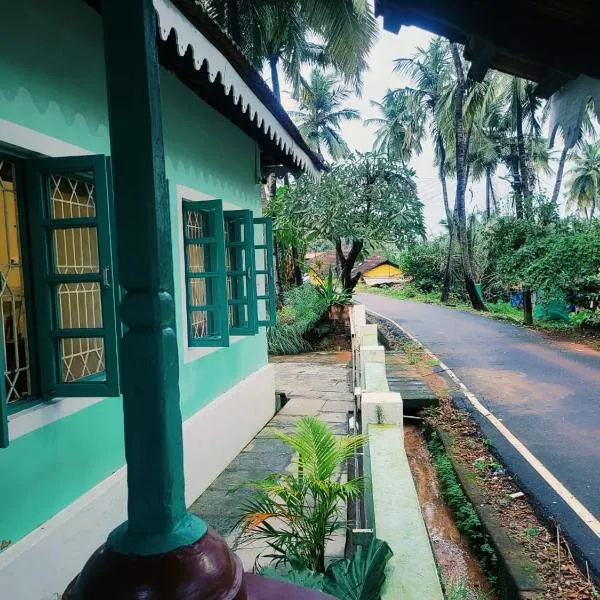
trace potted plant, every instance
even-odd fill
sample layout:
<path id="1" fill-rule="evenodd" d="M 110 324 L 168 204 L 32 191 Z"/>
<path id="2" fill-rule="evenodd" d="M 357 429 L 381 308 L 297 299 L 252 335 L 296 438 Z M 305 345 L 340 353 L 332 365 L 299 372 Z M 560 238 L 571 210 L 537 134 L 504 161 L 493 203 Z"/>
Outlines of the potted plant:
<path id="1" fill-rule="evenodd" d="M 289 444 L 298 456 L 296 473 L 276 473 L 264 479 L 246 485 L 256 493 L 242 507 L 242 515 L 238 523 L 242 529 L 241 544 L 260 541 L 266 544 L 272 566 L 261 569 L 261 575 L 285 580 L 298 585 L 324 591 L 334 597 L 345 600 L 379 600 L 385 577 L 385 567 L 392 553 L 387 543 L 373 537 L 365 548 L 359 548 L 352 557 L 335 561 L 325 568 L 325 547 L 336 531 L 347 528 L 347 521 L 341 514 L 341 504 L 355 499 L 363 493 L 363 480 L 359 478 L 344 482 L 339 477 L 343 464 L 352 457 L 357 449 L 366 443 L 366 436 L 336 436 L 326 424 L 313 417 L 304 417 L 297 422 L 292 434 L 278 433 L 277 437 Z"/>
<path id="2" fill-rule="evenodd" d="M 334 278 L 331 267 L 330 266 L 327 278 L 321 282 L 316 287 L 318 293 L 322 296 L 326 303 L 330 320 L 335 322 L 342 321 L 347 325 L 349 324 L 349 307 L 353 302 L 351 293 L 344 290 Z"/>

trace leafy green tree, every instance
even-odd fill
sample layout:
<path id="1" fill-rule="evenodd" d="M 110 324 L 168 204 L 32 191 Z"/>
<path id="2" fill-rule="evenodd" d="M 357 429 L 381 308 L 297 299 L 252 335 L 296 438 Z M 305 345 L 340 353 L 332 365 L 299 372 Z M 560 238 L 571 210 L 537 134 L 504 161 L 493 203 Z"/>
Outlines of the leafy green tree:
<path id="1" fill-rule="evenodd" d="M 271 71 L 273 89 L 278 99 L 280 95 L 278 67 L 282 66 L 286 76 L 296 89 L 300 79 L 300 69 L 303 64 L 331 64 L 347 83 L 351 83 L 359 91 L 361 84 L 361 77 L 367 67 L 367 56 L 377 36 L 377 25 L 369 3 L 352 0 L 201 0 L 200 4 L 214 20 L 229 32 L 253 65 L 259 69 L 268 63 Z M 186 0 L 193 11 L 198 3 L 194 0 Z"/>
<path id="2" fill-rule="evenodd" d="M 573 167 L 569 172 L 570 177 L 569 186 L 569 203 L 573 206 L 588 219 L 593 219 L 597 203 L 600 199 L 600 142 L 584 143 L 579 151 L 572 154 L 572 159 L 574 163 Z"/>
<path id="3" fill-rule="evenodd" d="M 544 201 L 536 205 L 534 197 L 533 218 L 526 220 L 505 216 L 493 220 L 485 233 L 485 243 L 498 276 L 506 288 L 525 287 L 539 291 L 544 298 L 568 297 L 576 304 L 588 307 L 600 297 L 600 224 L 597 220 L 585 221 L 571 218 L 562 220 L 558 218 L 555 204 Z"/>
<path id="4" fill-rule="evenodd" d="M 348 146 L 341 136 L 340 127 L 344 121 L 355 120 L 361 117 L 356 109 L 342 107 L 349 94 L 348 89 L 339 83 L 334 75 L 328 74 L 318 69 L 313 69 L 308 82 L 303 82 L 299 97 L 299 110 L 289 112 L 309 146 L 321 157 L 324 149 L 334 160 L 346 156 L 349 152 Z"/>
<path id="5" fill-rule="evenodd" d="M 426 114 L 421 104 L 415 102 L 411 95 L 404 88 L 402 90 L 389 90 L 381 102 L 371 101 L 371 105 L 378 108 L 381 116 L 364 120 L 365 125 L 372 125 L 377 126 L 373 148 L 376 153 L 385 153 L 392 159 L 408 162 L 413 153 L 421 154 L 423 142 Z"/>
<path id="6" fill-rule="evenodd" d="M 351 292 L 360 278 L 360 273 L 352 273 L 357 259 L 361 254 L 387 243 L 394 243 L 399 249 L 419 238 L 424 238 L 423 205 L 418 199 L 413 171 L 383 155 L 367 153 L 335 165 L 315 183 L 304 177 L 297 182 L 293 194 L 294 202 L 287 203 L 282 215 L 283 219 L 299 218 L 311 238 L 328 240 L 335 245 L 341 283 L 346 291 Z"/>

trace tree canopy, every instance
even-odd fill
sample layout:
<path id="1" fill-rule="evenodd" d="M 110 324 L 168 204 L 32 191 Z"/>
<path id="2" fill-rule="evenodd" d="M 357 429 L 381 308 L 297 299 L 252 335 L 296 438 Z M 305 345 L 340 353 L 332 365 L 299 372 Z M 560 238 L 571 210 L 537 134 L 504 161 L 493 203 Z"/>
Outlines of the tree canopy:
<path id="1" fill-rule="evenodd" d="M 345 288 L 351 290 L 359 279 L 351 273 L 357 258 L 364 252 L 388 243 L 394 244 L 399 248 L 424 237 L 423 205 L 418 199 L 413 171 L 382 154 L 367 153 L 358 155 L 335 165 L 315 183 L 304 176 L 286 190 L 285 201 L 279 216 L 282 228 L 286 224 L 301 228 L 308 238 L 328 240 L 335 245 L 340 268 L 340 277 Z"/>

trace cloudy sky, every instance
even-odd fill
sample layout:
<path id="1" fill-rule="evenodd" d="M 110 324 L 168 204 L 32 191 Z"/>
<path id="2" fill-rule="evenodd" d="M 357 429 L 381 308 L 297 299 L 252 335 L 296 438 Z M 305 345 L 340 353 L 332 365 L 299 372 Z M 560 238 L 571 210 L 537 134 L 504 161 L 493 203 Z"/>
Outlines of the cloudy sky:
<path id="1" fill-rule="evenodd" d="M 361 99 L 354 96 L 347 101 L 347 106 L 358 109 L 363 119 L 378 116 L 378 110 L 371 106 L 371 100 L 381 101 L 388 89 L 402 87 L 409 84 L 408 79 L 393 72 L 394 60 L 401 57 L 410 57 L 416 52 L 418 47 L 425 47 L 433 36 L 429 32 L 413 27 L 402 27 L 398 35 L 387 32 L 380 27 L 379 39 L 372 50 L 369 59 L 370 70 L 365 74 Z M 433 150 L 429 141 L 424 145 L 422 154 L 412 158 L 411 165 L 416 172 L 419 196 L 425 207 L 426 226 L 430 233 L 434 234 L 441 231 L 440 220 L 445 218 L 441 196 L 441 191 L 436 169 L 433 165 Z M 370 151 L 374 140 L 374 129 L 357 120 L 345 123 L 342 128 L 342 134 L 351 150 Z M 483 182 L 469 182 L 466 199 L 468 210 L 482 210 L 485 203 L 485 186 Z M 501 177 L 505 174 L 501 172 L 494 178 L 494 188 L 499 196 L 507 193 L 508 186 L 506 181 Z M 288 92 L 284 90 L 282 100 L 286 109 L 295 109 L 296 107 Z M 450 180 L 448 186 L 451 202 L 454 194 L 454 181 Z M 553 177 L 542 184 L 551 188 Z M 270 83 L 268 72 L 264 72 L 265 78 Z"/>

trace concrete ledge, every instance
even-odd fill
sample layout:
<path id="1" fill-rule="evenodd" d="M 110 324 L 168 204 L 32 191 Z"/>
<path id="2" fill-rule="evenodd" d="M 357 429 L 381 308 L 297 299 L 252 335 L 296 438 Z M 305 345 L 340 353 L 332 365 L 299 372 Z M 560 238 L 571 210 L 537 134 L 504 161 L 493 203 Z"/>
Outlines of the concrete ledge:
<path id="1" fill-rule="evenodd" d="M 367 451 L 371 477 L 372 505 L 376 527 L 376 535 L 387 542 L 394 553 L 386 569 L 386 581 L 381 600 L 443 600 L 443 595 L 429 538 L 421 513 L 420 507 L 407 458 L 404 449 L 402 430 L 401 425 L 377 425 L 369 424 L 368 429 L 369 441 Z"/>
<path id="2" fill-rule="evenodd" d="M 363 391 L 372 392 L 385 392 L 389 391 L 388 381 L 387 380 L 385 363 L 364 362 L 361 356 L 361 386 Z"/>
<path id="3" fill-rule="evenodd" d="M 381 407 L 382 415 L 382 424 L 395 425 L 400 426 L 400 433 L 403 434 L 403 402 L 400 394 L 392 392 L 367 392 L 362 395 L 361 414 L 362 431 L 367 431 L 370 424 L 378 424 L 377 411 L 377 406 Z"/>

